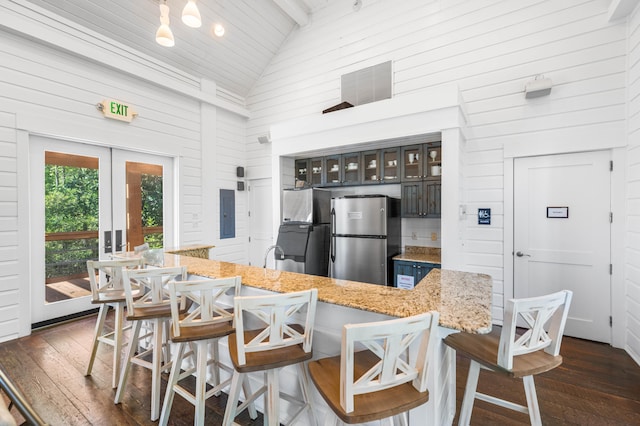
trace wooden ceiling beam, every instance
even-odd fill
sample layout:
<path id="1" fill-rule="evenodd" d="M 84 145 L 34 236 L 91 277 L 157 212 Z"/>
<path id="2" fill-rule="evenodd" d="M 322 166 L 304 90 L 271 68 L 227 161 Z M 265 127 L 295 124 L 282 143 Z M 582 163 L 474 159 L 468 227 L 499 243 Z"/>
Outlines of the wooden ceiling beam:
<path id="1" fill-rule="evenodd" d="M 307 13 L 304 9 L 300 7 L 299 3 L 295 0 L 272 0 L 301 27 L 307 25 L 309 21 L 309 17 Z"/>
<path id="2" fill-rule="evenodd" d="M 609 7 L 608 14 L 608 21 L 610 22 L 625 18 L 630 15 L 640 2 L 637 0 L 612 0 Z"/>

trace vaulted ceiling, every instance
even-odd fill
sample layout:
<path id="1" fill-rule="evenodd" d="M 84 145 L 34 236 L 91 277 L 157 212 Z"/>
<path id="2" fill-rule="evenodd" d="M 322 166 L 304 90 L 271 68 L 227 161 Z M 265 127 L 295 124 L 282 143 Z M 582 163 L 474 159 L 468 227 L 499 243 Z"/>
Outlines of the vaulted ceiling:
<path id="1" fill-rule="evenodd" d="M 170 24 L 175 40 L 175 47 L 163 47 L 155 42 L 155 34 L 160 22 L 159 0 L 27 0 L 32 3 L 95 32 L 164 62 L 191 75 L 214 81 L 220 88 L 244 98 L 259 78 L 280 47 L 295 28 L 306 25 L 312 14 L 332 0 L 197 0 L 197 5 L 202 17 L 202 26 L 196 29 L 188 27 L 181 21 L 181 12 L 188 0 L 165 0 L 170 9 Z M 223 37 L 213 36 L 211 30 L 215 23 L 223 24 L 226 31 Z"/>

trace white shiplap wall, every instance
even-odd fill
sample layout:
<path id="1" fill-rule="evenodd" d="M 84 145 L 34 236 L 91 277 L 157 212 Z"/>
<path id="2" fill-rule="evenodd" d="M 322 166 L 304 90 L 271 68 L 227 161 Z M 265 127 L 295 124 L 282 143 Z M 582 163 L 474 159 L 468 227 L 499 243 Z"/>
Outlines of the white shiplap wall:
<path id="1" fill-rule="evenodd" d="M 17 147 L 17 135 L 15 127 L 15 114 L 0 111 L 0 341 L 10 340 L 19 336 L 20 325 L 18 319 L 19 313 L 20 285 L 18 247 L 20 238 L 27 238 L 18 230 Z"/>
<path id="2" fill-rule="evenodd" d="M 238 178 L 235 173 L 238 166 L 245 166 L 246 162 L 245 156 L 246 120 L 236 115 L 222 110 L 217 112 L 217 156 L 215 164 L 203 164 L 203 167 L 214 167 L 216 184 L 222 189 L 236 190 L 238 181 L 244 181 L 247 176 L 245 172 L 245 178 Z M 217 260 L 247 264 L 248 258 L 247 246 L 248 241 L 247 202 L 247 190 L 235 192 L 235 206 L 236 216 L 235 220 L 236 230 L 236 237 L 232 239 L 217 240 L 215 249 L 213 249 L 212 258 Z M 216 238 L 219 238 L 219 206 L 217 204 L 214 217 L 217 233 Z"/>
<path id="3" fill-rule="evenodd" d="M 608 0 L 567 0 L 561 1 L 454 0 L 422 1 L 367 0 L 359 12 L 354 12 L 349 2 L 333 1 L 314 15 L 311 24 L 298 30 L 281 49 L 250 94 L 247 104 L 252 113 L 248 126 L 248 164 L 257 174 L 269 169 L 269 147 L 257 144 L 256 137 L 266 132 L 271 124 L 317 114 L 340 101 L 340 78 L 342 74 L 389 60 L 393 60 L 394 96 L 398 97 L 447 83 L 457 83 L 467 107 L 469 128 L 462 158 L 464 169 L 463 192 L 468 214 L 464 234 L 466 270 L 490 273 L 494 280 L 494 316 L 501 321 L 505 282 L 504 245 L 505 150 L 537 148 L 539 154 L 607 147 L 611 138 L 624 140 L 625 104 L 626 22 L 608 23 L 607 18 Z M 555 82 L 551 96 L 527 101 L 523 93 L 524 83 L 541 73 Z M 478 227 L 475 219 L 478 207 L 492 208 L 492 226 Z"/>
<path id="4" fill-rule="evenodd" d="M 640 10 L 636 9 L 630 18 L 629 33 L 628 109 L 629 119 L 629 144 L 626 157 L 627 161 L 627 203 L 625 253 L 626 323 L 625 348 L 640 365 Z"/>
<path id="5" fill-rule="evenodd" d="M 0 266 L 0 341 L 14 338 L 29 331 L 29 316 L 29 274 L 18 267 L 28 263 L 28 209 L 17 211 L 16 194 L 30 194 L 27 180 L 16 179 L 16 164 L 28 165 L 28 136 L 35 133 L 67 140 L 169 156 L 176 160 L 180 186 L 176 189 L 179 199 L 176 205 L 179 231 L 177 245 L 204 243 L 219 245 L 218 227 L 212 232 L 204 234 L 203 209 L 204 200 L 214 207 L 218 205 L 218 187 L 235 189 L 235 166 L 244 165 L 245 120 L 230 112 L 220 113 L 211 104 L 204 110 L 200 101 L 191 96 L 157 86 L 148 79 L 138 78 L 118 69 L 119 65 L 127 66 L 128 55 L 122 55 L 122 64 L 116 62 L 105 65 L 10 32 L 0 31 L 0 127 Z M 104 118 L 94 105 L 106 98 L 118 99 L 134 106 L 139 115 L 129 124 Z M 241 220 L 236 239 L 225 241 L 225 259 L 246 264 L 246 225 Z M 203 167 L 215 169 L 214 182 L 208 181 L 213 190 L 203 195 Z M 203 142 L 203 125 L 208 120 L 221 129 Z M 246 205 L 241 195 L 235 209 L 241 214 Z M 206 152 L 213 156 L 203 157 L 202 143 L 215 148 Z M 217 217 L 206 219 L 212 223 L 219 223 Z M 26 250 L 16 246 L 17 237 Z M 16 139 L 16 131 L 26 137 Z M 218 148 L 218 133 L 221 141 Z"/>

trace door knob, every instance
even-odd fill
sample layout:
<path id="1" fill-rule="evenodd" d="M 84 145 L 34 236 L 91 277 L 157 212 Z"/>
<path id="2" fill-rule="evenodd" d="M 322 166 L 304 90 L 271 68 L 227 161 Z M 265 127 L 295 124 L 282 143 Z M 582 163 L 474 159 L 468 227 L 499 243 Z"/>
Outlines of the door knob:
<path id="1" fill-rule="evenodd" d="M 516 251 L 516 256 L 521 257 L 525 256 L 527 257 L 531 257 L 531 255 L 527 254 L 522 253 L 524 252 L 519 251 L 517 253 Z"/>

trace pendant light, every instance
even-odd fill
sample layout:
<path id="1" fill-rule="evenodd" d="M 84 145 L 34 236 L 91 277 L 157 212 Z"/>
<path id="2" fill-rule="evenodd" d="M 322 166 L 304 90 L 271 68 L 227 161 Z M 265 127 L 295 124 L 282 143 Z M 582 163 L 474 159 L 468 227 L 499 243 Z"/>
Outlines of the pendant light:
<path id="1" fill-rule="evenodd" d="M 188 0 L 188 1 L 183 10 L 182 15 L 182 21 L 188 26 L 194 28 L 199 28 L 201 25 L 201 16 L 196 4 L 195 5 L 195 0 Z"/>
<path id="2" fill-rule="evenodd" d="M 160 9 L 160 20 L 161 24 L 156 33 L 156 42 L 161 45 L 167 47 L 171 47 L 175 45 L 174 37 L 171 30 L 169 26 L 169 8 L 166 4 L 166 0 L 159 5 Z"/>
<path id="3" fill-rule="evenodd" d="M 225 29 L 223 25 L 219 23 L 215 23 L 212 27 L 212 32 L 215 36 L 219 37 L 223 37 L 225 33 Z"/>

